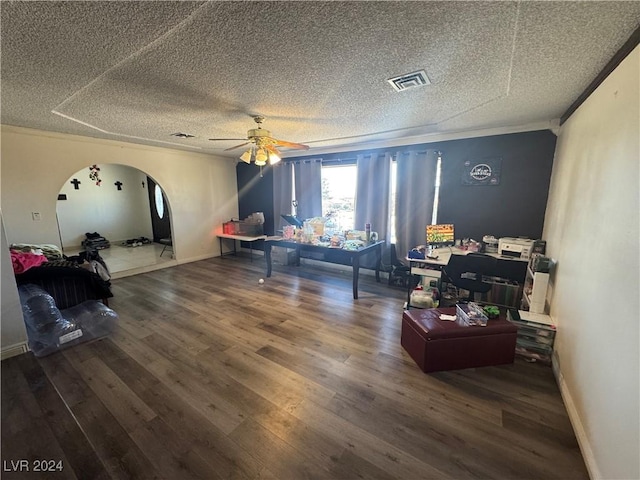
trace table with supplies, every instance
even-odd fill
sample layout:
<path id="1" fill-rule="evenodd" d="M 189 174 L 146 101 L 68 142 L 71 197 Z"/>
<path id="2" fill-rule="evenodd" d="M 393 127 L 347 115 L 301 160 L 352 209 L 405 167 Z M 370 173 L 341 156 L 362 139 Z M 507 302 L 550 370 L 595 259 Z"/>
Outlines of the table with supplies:
<path id="1" fill-rule="evenodd" d="M 310 258 L 314 260 L 345 265 L 350 265 L 352 268 L 352 282 L 353 298 L 358 299 L 358 287 L 359 271 L 361 267 L 361 261 L 363 256 L 374 253 L 374 266 L 376 282 L 380 282 L 380 266 L 382 255 L 382 248 L 385 243 L 384 241 L 371 242 L 356 249 L 340 248 L 328 246 L 322 246 L 311 243 L 298 242 L 291 239 L 284 239 L 280 237 L 267 237 L 264 250 L 267 267 L 266 277 L 271 277 L 272 271 L 272 247 L 277 246 L 295 250 L 296 254 L 296 265 L 300 265 L 300 253 L 303 252 L 310 254 Z"/>

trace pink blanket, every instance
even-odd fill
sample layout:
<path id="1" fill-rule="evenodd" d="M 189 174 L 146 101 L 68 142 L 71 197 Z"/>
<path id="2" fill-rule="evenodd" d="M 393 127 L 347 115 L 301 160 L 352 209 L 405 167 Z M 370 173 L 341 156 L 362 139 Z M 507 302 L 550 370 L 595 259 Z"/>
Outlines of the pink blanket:
<path id="1" fill-rule="evenodd" d="M 43 255 L 39 255 L 11 250 L 11 256 L 13 267 L 14 273 L 19 274 L 24 272 L 32 267 L 38 266 L 45 262 L 47 262 L 47 258 Z"/>

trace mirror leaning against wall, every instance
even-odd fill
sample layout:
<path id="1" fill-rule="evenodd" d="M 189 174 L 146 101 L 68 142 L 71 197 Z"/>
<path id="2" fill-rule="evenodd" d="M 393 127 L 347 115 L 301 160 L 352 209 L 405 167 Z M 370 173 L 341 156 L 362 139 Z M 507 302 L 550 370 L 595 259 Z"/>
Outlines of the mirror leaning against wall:
<path id="1" fill-rule="evenodd" d="M 171 212 L 166 195 L 160 186 L 144 172 L 132 167 L 118 164 L 102 164 L 88 166 L 72 175 L 61 188 L 58 196 L 56 208 L 61 250 L 67 256 L 72 256 L 89 249 L 96 251 L 102 257 L 110 272 L 115 277 L 138 273 L 142 270 L 159 268 L 175 264 L 173 250 Z"/>

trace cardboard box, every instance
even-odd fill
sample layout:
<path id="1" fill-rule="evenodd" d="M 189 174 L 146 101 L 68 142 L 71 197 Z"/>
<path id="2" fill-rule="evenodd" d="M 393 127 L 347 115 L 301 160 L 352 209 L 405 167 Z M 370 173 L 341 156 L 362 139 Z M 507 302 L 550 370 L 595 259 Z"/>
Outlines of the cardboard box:
<path id="1" fill-rule="evenodd" d="M 271 251 L 271 259 L 273 264 L 284 265 L 292 265 L 296 263 L 296 253 L 295 249 L 288 249 L 284 247 L 274 246 Z"/>

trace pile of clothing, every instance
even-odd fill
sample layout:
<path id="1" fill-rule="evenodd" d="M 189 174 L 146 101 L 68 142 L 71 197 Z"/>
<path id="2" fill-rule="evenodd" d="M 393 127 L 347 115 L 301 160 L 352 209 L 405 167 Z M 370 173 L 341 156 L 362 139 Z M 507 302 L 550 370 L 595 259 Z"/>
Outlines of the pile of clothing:
<path id="1" fill-rule="evenodd" d="M 81 242 L 82 246 L 89 250 L 99 250 L 103 249 L 110 248 L 110 244 L 108 240 L 96 232 L 91 233 L 86 233 L 86 239 Z"/>
<path id="2" fill-rule="evenodd" d="M 110 272 L 104 260 L 96 250 L 86 250 L 74 256 L 65 257 L 65 261 L 49 262 L 49 265 L 54 266 L 81 267 L 95 273 L 109 286 L 111 277 Z"/>
<path id="3" fill-rule="evenodd" d="M 140 246 L 151 243 L 151 240 L 148 238 L 143 236 L 141 237 L 126 240 L 121 244 L 124 246 L 131 247 L 135 247 Z"/>
<path id="4" fill-rule="evenodd" d="M 59 260 L 63 258 L 62 252 L 56 245 L 46 244 L 41 245 L 29 244 L 10 244 L 10 251 L 13 269 L 15 274 L 21 274 L 33 267 L 40 266 L 46 262 Z"/>
<path id="5" fill-rule="evenodd" d="M 34 244 L 16 243 L 12 243 L 9 248 L 13 251 L 19 251 L 25 253 L 31 253 L 39 255 L 43 255 L 49 260 L 57 260 L 63 258 L 63 254 L 61 249 L 57 245 L 51 244 Z"/>
<path id="6" fill-rule="evenodd" d="M 12 250 L 10 251 L 13 269 L 15 274 L 19 274 L 24 272 L 30 268 L 38 266 L 48 261 L 46 257 L 41 253 L 40 254 L 27 252 L 23 252 Z"/>

